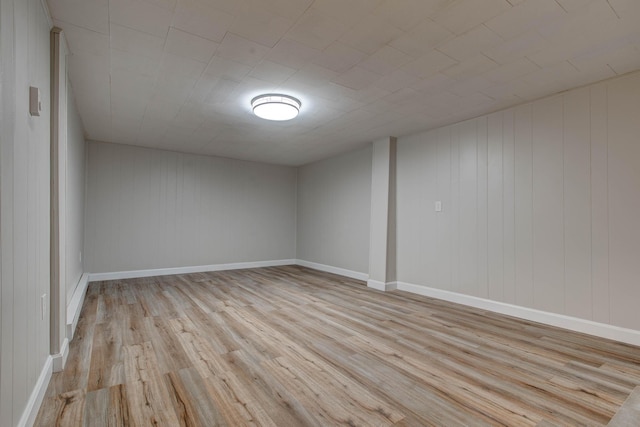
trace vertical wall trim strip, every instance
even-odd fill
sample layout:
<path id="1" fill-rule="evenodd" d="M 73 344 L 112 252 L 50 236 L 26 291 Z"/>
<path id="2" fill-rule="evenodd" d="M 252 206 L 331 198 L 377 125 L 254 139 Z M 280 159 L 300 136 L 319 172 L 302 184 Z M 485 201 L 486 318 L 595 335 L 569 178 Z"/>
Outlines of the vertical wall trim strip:
<path id="1" fill-rule="evenodd" d="M 50 316 L 50 354 L 58 354 L 60 350 L 60 317 L 58 309 L 60 305 L 60 286 L 59 219 L 59 132 L 60 128 L 59 123 L 60 113 L 59 109 L 60 89 L 59 85 L 60 77 L 60 37 L 61 29 L 54 27 L 51 31 L 51 110 L 51 123 L 50 130 L 51 134 L 50 157 L 51 166 L 50 193 L 50 304 L 49 308 Z"/>

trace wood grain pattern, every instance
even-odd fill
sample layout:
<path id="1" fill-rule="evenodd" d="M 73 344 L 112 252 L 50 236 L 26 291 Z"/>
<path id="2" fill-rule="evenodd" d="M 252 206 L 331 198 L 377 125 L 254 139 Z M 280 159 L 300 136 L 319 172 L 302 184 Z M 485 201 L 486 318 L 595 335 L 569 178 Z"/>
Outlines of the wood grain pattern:
<path id="1" fill-rule="evenodd" d="M 91 283 L 65 371 L 54 375 L 36 422 L 37 426 L 251 426 L 329 426 L 518 425 L 527 426 L 576 425 L 606 425 L 640 384 L 640 348 L 398 291 L 384 293 L 367 289 L 362 282 L 295 266 L 182 275 Z M 640 423 L 628 405 L 623 420 Z"/>

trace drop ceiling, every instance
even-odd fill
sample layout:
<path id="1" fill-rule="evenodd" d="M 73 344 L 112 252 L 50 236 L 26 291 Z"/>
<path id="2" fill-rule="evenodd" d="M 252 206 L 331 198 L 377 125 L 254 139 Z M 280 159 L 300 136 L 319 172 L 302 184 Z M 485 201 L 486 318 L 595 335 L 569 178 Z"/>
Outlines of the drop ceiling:
<path id="1" fill-rule="evenodd" d="M 87 139 L 289 165 L 300 165 L 359 147 L 377 138 L 405 135 L 470 118 L 582 85 L 640 69 L 640 0 L 163 0 L 47 0 L 55 25 L 64 29 L 70 50 L 69 74 Z M 270 122 L 251 115 L 250 100 L 260 93 L 283 92 L 302 100 L 301 114 L 294 121 Z"/>

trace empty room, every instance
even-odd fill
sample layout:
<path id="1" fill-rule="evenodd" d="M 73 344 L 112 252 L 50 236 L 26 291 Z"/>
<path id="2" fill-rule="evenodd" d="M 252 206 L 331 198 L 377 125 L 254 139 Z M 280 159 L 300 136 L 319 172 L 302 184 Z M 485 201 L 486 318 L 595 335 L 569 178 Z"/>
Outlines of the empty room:
<path id="1" fill-rule="evenodd" d="M 7 426 L 541 426 L 640 426 L 640 0 L 0 0 L 0 426 Z"/>

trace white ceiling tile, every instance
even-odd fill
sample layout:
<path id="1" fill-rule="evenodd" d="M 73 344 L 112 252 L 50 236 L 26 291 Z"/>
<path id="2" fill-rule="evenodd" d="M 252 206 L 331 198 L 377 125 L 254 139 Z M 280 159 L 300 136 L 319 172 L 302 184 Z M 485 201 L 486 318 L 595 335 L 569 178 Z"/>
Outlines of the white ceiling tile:
<path id="1" fill-rule="evenodd" d="M 422 21 L 410 30 L 390 42 L 389 45 L 398 49 L 412 56 L 417 57 L 427 53 L 437 45 L 453 37 L 454 34 L 439 24 L 429 19 Z"/>
<path id="2" fill-rule="evenodd" d="M 446 90 L 459 96 L 463 97 L 468 94 L 478 92 L 483 90 L 494 85 L 494 83 L 489 80 L 485 77 L 481 75 L 476 76 L 463 80 L 457 81 Z"/>
<path id="3" fill-rule="evenodd" d="M 163 94 L 157 94 L 152 97 L 145 111 L 145 118 L 163 121 L 171 121 L 178 113 L 183 102 L 180 102 L 171 96 Z"/>
<path id="4" fill-rule="evenodd" d="M 194 60 L 199 62 L 208 63 L 217 49 L 218 45 L 216 42 L 185 32 L 175 28 L 171 27 L 168 34 L 164 48 L 165 52 L 170 54 Z"/>
<path id="5" fill-rule="evenodd" d="M 314 1 L 312 8 L 324 15 L 337 21 L 352 25 L 371 13 L 382 1 L 380 0 L 351 0 L 346 2 L 343 0 L 324 0 L 320 1 Z"/>
<path id="6" fill-rule="evenodd" d="M 384 76 L 374 84 L 378 87 L 382 89 L 390 92 L 394 92 L 400 89 L 407 87 L 411 87 L 415 84 L 420 83 L 420 78 L 415 75 L 401 69 L 398 69 Z"/>
<path id="7" fill-rule="evenodd" d="M 298 42 L 297 41 L 284 38 L 279 41 L 267 54 L 265 58 L 274 62 L 293 68 L 299 69 L 321 53 L 321 50 L 315 49 Z"/>
<path id="8" fill-rule="evenodd" d="M 435 74 L 438 72 L 458 63 L 456 60 L 436 50 L 433 50 L 428 53 L 415 60 L 412 61 L 402 67 L 402 70 L 421 78 L 425 78 Z"/>
<path id="9" fill-rule="evenodd" d="M 498 63 L 483 55 L 477 55 L 443 70 L 442 73 L 450 77 L 457 79 L 466 79 L 473 76 L 482 74 L 494 68 L 498 67 Z"/>
<path id="10" fill-rule="evenodd" d="M 288 30 L 291 28 L 295 21 L 282 17 L 262 8 L 251 7 L 247 7 L 239 14 L 235 18 L 229 30 L 233 33 L 260 44 L 270 47 L 275 46 Z"/>
<path id="11" fill-rule="evenodd" d="M 443 1 L 439 0 L 385 0 L 375 9 L 374 13 L 382 18 L 387 22 L 397 28 L 407 31 L 409 31 L 423 20 L 442 10 L 443 5 L 450 2 L 450 0 Z"/>
<path id="12" fill-rule="evenodd" d="M 509 39 L 536 28 L 541 24 L 548 24 L 549 22 L 558 21 L 566 17 L 566 11 L 554 0 L 527 0 L 486 22 L 485 25 L 505 39 Z"/>
<path id="13" fill-rule="evenodd" d="M 128 121 L 131 124 L 139 127 L 147 105 L 148 100 L 126 95 L 122 96 L 114 96 L 113 93 L 110 100 L 111 102 L 111 108 L 112 120 Z"/>
<path id="14" fill-rule="evenodd" d="M 62 27 L 64 24 L 64 28 L 63 32 L 67 41 L 69 48 L 71 54 L 84 53 L 95 55 L 109 55 L 109 36 L 106 34 L 97 32 L 81 27 L 66 23 L 55 22 L 55 25 Z"/>
<path id="15" fill-rule="evenodd" d="M 403 88 L 389 95 L 384 97 L 383 100 L 389 103 L 394 104 L 400 105 L 405 104 L 413 100 L 417 99 L 421 99 L 425 96 L 423 94 L 417 91 L 410 88 Z"/>
<path id="16" fill-rule="evenodd" d="M 596 1 L 590 3 L 584 7 L 567 14 L 566 19 L 541 22 L 536 31 L 546 39 L 561 42 L 565 40 L 570 42 L 576 38 L 593 39 L 597 39 L 605 35 L 615 34 L 620 25 L 620 21 L 614 11 L 606 1 Z"/>
<path id="17" fill-rule="evenodd" d="M 179 29 L 199 36 L 220 43 L 233 21 L 234 15 L 223 10 L 215 8 L 211 4 L 196 0 L 180 0 L 176 8 L 172 24 L 172 26 Z"/>
<path id="18" fill-rule="evenodd" d="M 349 29 L 348 25 L 337 20 L 324 15 L 312 7 L 300 18 L 295 26 L 287 33 L 286 38 L 292 39 L 315 49 L 323 50 L 340 37 Z"/>
<path id="19" fill-rule="evenodd" d="M 265 10 L 268 10 L 275 14 L 290 20 L 296 20 L 310 7 L 314 0 L 247 0 L 246 5 L 251 8 L 261 8 Z"/>
<path id="20" fill-rule="evenodd" d="M 148 100 L 153 94 L 155 83 L 155 79 L 147 75 L 132 72 L 123 68 L 119 68 L 111 71 L 110 75 L 111 79 L 111 92 L 112 96 L 127 97 L 143 100 Z"/>
<path id="21" fill-rule="evenodd" d="M 166 8 L 145 0 L 109 0 L 109 14 L 110 22 L 114 23 L 160 37 L 166 37 L 171 23 L 173 14 L 171 9 Z"/>
<path id="22" fill-rule="evenodd" d="M 333 82 L 351 89 L 358 90 L 370 87 L 373 83 L 377 81 L 381 76 L 366 69 L 357 66 L 333 79 Z"/>
<path id="23" fill-rule="evenodd" d="M 311 86 L 318 82 L 326 82 L 336 77 L 339 73 L 315 64 L 309 63 L 304 66 L 287 80 L 287 83 L 298 84 L 298 83 Z"/>
<path id="24" fill-rule="evenodd" d="M 344 92 L 344 96 L 346 96 L 357 101 L 367 104 L 373 102 L 382 98 L 392 93 L 374 85 L 366 88 L 356 90 L 346 91 Z"/>
<path id="25" fill-rule="evenodd" d="M 504 0 L 459 0 L 450 3 L 442 10 L 435 14 L 432 18 L 434 21 L 442 25 L 449 30 L 457 34 L 462 34 L 476 26 L 508 10 L 512 7 L 508 1 Z"/>
<path id="26" fill-rule="evenodd" d="M 556 0 L 561 7 L 566 11 L 568 12 L 572 12 L 580 8 L 584 7 L 589 3 L 595 1 L 593 0 Z"/>
<path id="27" fill-rule="evenodd" d="M 110 44 L 111 48 L 150 58 L 159 61 L 162 57 L 165 40 L 165 38 L 155 36 L 136 30 L 125 27 L 112 23 L 110 34 Z"/>
<path id="28" fill-rule="evenodd" d="M 484 54 L 500 64 L 506 64 L 542 50 L 547 42 L 544 38 L 535 31 L 531 31 L 513 39 L 506 41 L 492 48 L 483 50 Z"/>
<path id="29" fill-rule="evenodd" d="M 616 73 L 620 75 L 640 69 L 640 46 L 634 45 L 629 45 L 616 50 L 607 55 L 607 65 Z M 580 68 L 580 64 L 577 64 L 578 68 Z"/>
<path id="30" fill-rule="evenodd" d="M 176 77 L 180 77 L 189 80 L 194 80 L 199 78 L 203 73 L 207 65 L 201 62 L 167 53 L 165 53 L 160 66 L 158 69 L 158 73 L 162 75 L 168 75 Z"/>
<path id="31" fill-rule="evenodd" d="M 228 78 L 237 80 L 238 81 L 242 80 L 252 70 L 251 66 L 232 60 L 223 58 L 219 56 L 214 56 L 206 67 L 204 74 L 211 76 Z"/>
<path id="32" fill-rule="evenodd" d="M 339 42 L 334 42 L 317 56 L 313 61 L 316 65 L 341 73 L 351 68 L 363 60 L 367 55 L 351 47 L 345 45 Z"/>
<path id="33" fill-rule="evenodd" d="M 562 62 L 551 66 L 545 67 L 522 78 L 522 80 L 533 86 L 555 85 L 560 80 L 570 78 L 574 78 L 579 72 L 579 70 L 567 61 L 562 61 Z"/>
<path id="34" fill-rule="evenodd" d="M 266 60 L 264 60 L 255 67 L 251 73 L 252 76 L 258 79 L 267 81 L 272 83 L 279 84 L 285 81 L 298 70 Z"/>
<path id="35" fill-rule="evenodd" d="M 417 83 L 411 85 L 412 88 L 426 94 L 436 93 L 448 90 L 451 87 L 456 84 L 456 80 L 450 77 L 440 73 L 439 73 L 432 76 L 430 76 L 424 79 L 420 79 Z"/>
<path id="36" fill-rule="evenodd" d="M 512 62 L 497 67 L 485 73 L 483 76 L 495 84 L 504 83 L 536 71 L 541 68 L 527 58 L 521 58 Z"/>
<path id="37" fill-rule="evenodd" d="M 49 0 L 55 23 L 65 30 L 70 47 L 69 74 L 87 136 L 95 139 L 192 152 L 298 165 L 363 145 L 381 136 L 408 133 L 450 123 L 640 68 L 640 0 L 349 0 L 111 0 L 109 11 L 104 0 Z M 277 125 L 260 120 L 251 113 L 250 98 L 265 92 L 287 92 L 303 101 L 299 119 Z M 108 50 L 101 35 L 110 30 Z M 184 33 L 202 38 L 195 44 Z M 216 42 L 221 42 L 213 57 L 209 59 Z"/>
<path id="38" fill-rule="evenodd" d="M 253 66 L 262 60 L 269 50 L 267 47 L 231 33 L 227 33 L 216 51 L 216 56 L 242 63 L 248 65 Z"/>
<path id="39" fill-rule="evenodd" d="M 179 76 L 167 74 L 161 74 L 158 78 L 154 91 L 153 98 L 171 99 L 171 103 L 181 105 L 187 100 L 196 84 L 197 80 L 193 79 L 189 79 Z"/>
<path id="40" fill-rule="evenodd" d="M 481 52 L 481 51 L 490 49 L 502 43 L 503 39 L 484 25 L 479 25 L 470 31 L 437 46 L 437 50 L 459 61 L 461 61 Z"/>
<path id="41" fill-rule="evenodd" d="M 69 64 L 69 74 L 73 82 L 100 83 L 96 90 L 102 89 L 106 80 L 108 88 L 111 57 L 104 55 L 96 55 L 82 53 L 73 55 L 68 58 Z"/>
<path id="42" fill-rule="evenodd" d="M 347 45 L 366 53 L 372 54 L 404 33 L 402 31 L 386 22 L 384 18 L 374 15 L 368 15 L 361 20 L 352 28 L 340 38 L 340 41 Z"/>
<path id="43" fill-rule="evenodd" d="M 144 74 L 153 77 L 157 75 L 159 66 L 163 62 L 147 57 L 141 56 L 128 52 L 122 51 L 115 49 L 111 49 L 111 69 L 124 69 L 139 74 Z"/>
<path id="44" fill-rule="evenodd" d="M 47 2 L 53 19 L 60 20 L 87 29 L 104 34 L 108 34 L 109 30 L 109 0 L 85 0 L 81 1 L 75 0 L 48 0 Z"/>
<path id="45" fill-rule="evenodd" d="M 626 15 L 634 15 L 637 17 L 640 12 L 640 3 L 636 0 L 608 0 L 607 2 L 610 7 L 614 10 L 617 15 L 622 18 Z"/>
<path id="46" fill-rule="evenodd" d="M 414 59 L 414 58 L 397 49 L 390 46 L 384 46 L 375 53 L 360 63 L 360 66 L 368 70 L 381 75 L 385 75 L 392 72 Z"/>

